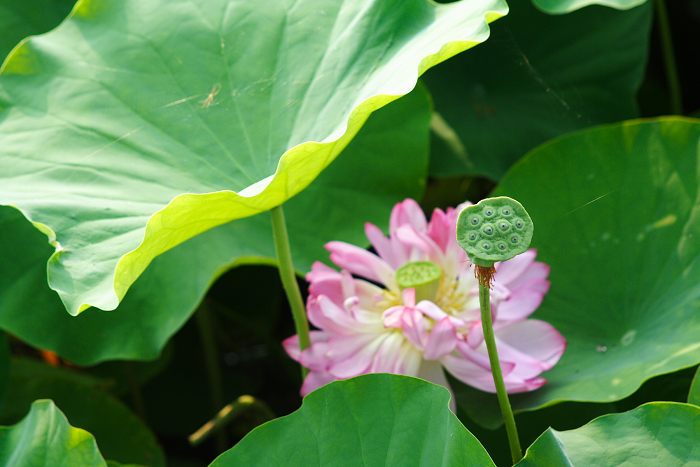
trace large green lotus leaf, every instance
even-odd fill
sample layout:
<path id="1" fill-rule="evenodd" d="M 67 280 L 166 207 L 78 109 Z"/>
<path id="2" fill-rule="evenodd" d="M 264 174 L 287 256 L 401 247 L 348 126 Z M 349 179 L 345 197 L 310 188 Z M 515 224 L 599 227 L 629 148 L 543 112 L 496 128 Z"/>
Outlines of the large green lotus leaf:
<path id="1" fill-rule="evenodd" d="M 165 456 L 152 433 L 137 416 L 114 397 L 98 389 L 95 383 L 87 378 L 72 374 L 69 370 L 57 369 L 33 360 L 14 358 L 11 365 L 10 386 L 7 396 L 7 402 L 0 413 L 0 424 L 7 425 L 17 422 L 28 412 L 33 401 L 39 399 L 51 399 L 70 420 L 72 425 L 86 430 L 96 438 L 101 453 L 105 457 L 124 463 L 134 463 L 157 467 L 165 467 Z"/>
<path id="2" fill-rule="evenodd" d="M 43 33 L 57 26 L 69 13 L 75 1 L 67 0 L 26 0 L 22 1 L 8 0 L 0 0 L 0 62 L 2 62 L 10 51 L 14 47 L 23 39 L 28 36 Z"/>
<path id="3" fill-rule="evenodd" d="M 448 145 L 442 138 L 434 137 L 431 155 L 431 174 L 438 176 L 474 174 L 497 180 L 519 159 L 537 145 L 563 134 L 598 124 L 615 122 L 638 117 L 635 96 L 644 76 L 651 23 L 651 2 L 625 12 L 603 7 L 591 7 L 563 16 L 550 16 L 539 11 L 528 1 L 511 2 L 509 15 L 493 24 L 491 36 L 487 42 L 426 72 L 424 79 L 434 98 L 436 110 L 454 133 Z"/>
<path id="4" fill-rule="evenodd" d="M 530 446 L 523 460 L 516 465 L 520 467 L 550 467 L 581 466 L 610 467 L 626 466 L 633 467 L 687 467 L 700 465 L 700 408 L 686 404 L 653 402 L 626 413 L 605 415 L 578 429 L 560 432 L 550 428 Z"/>
<path id="5" fill-rule="evenodd" d="M 58 292 L 71 315 L 92 306 L 113 310 L 139 275 L 157 255 L 208 229 L 271 209 L 303 190 L 346 146 L 372 111 L 411 91 L 419 75 L 428 68 L 488 38 L 488 23 L 508 11 L 503 0 L 468 0 L 441 6 L 425 0 L 342 1 L 304 0 L 229 1 L 225 0 L 164 0 L 144 2 L 136 0 L 83 0 L 76 5 L 70 17 L 52 32 L 30 39 L 14 50 L 4 64 L 0 81 L 0 203 L 18 207 L 57 247 L 48 264 L 49 285 Z"/>
<path id="6" fill-rule="evenodd" d="M 68 315 L 55 292 L 46 286 L 46 261 L 53 250 L 46 242 L 45 236 L 31 226 L 17 210 L 6 207 L 0 207 L 0 318 L 0 326 L 36 346 L 52 350 L 73 362 L 87 365 L 108 359 L 148 359 L 156 357 L 170 337 L 192 313 L 213 281 L 227 269 L 245 263 L 273 263 L 275 256 L 269 214 L 265 213 L 217 227 L 193 238 L 156 258 L 132 288 L 116 311 L 108 312 L 90 308 L 76 317 Z M 308 188 L 285 204 L 285 212 L 296 270 L 308 272 L 313 261 L 326 259 L 329 254 L 322 247 L 328 241 L 339 240 L 365 245 L 364 222 L 372 222 L 386 230 L 392 206 L 407 197 L 420 198 L 427 173 L 430 102 L 424 87 L 419 86 L 413 92 L 374 113 L 356 137 L 343 152 Z"/>
<path id="7" fill-rule="evenodd" d="M 601 5 L 622 10 L 633 8 L 646 2 L 648 0 L 531 0 L 537 7 L 546 12 L 552 14 L 562 14 L 571 12 L 590 5 Z"/>
<path id="8" fill-rule="evenodd" d="M 92 435 L 84 430 L 70 426 L 64 414 L 49 400 L 40 400 L 33 403 L 29 414 L 19 423 L 10 427 L 0 427 L 0 465 L 10 467 L 107 467 L 103 459 Z"/>
<path id="9" fill-rule="evenodd" d="M 330 466 L 442 466 L 485 467 L 495 465 L 477 439 L 466 430 L 449 408 L 449 392 L 443 387 L 411 377 L 385 374 L 371 374 L 328 384 L 305 397 L 301 408 L 292 414 L 269 422 L 255 429 L 234 447 L 216 459 L 210 467 L 283 465 L 288 467 L 317 465 Z"/>
<path id="10" fill-rule="evenodd" d="M 629 396 L 647 379 L 697 364 L 700 360 L 700 175 L 700 120 L 669 117 L 646 121 L 633 121 L 584 131 L 560 138 L 537 148 L 511 170 L 496 190 L 496 194 L 510 196 L 521 202 L 533 219 L 535 230 L 532 246 L 538 249 L 538 260 L 551 265 L 551 288 L 540 307 L 532 316 L 553 324 L 568 341 L 568 346 L 558 365 L 543 375 L 550 381 L 535 392 L 514 395 L 511 400 L 516 410 L 532 409 L 564 400 L 609 402 Z M 494 395 L 461 400 L 473 416 L 491 418 L 499 411 Z"/>

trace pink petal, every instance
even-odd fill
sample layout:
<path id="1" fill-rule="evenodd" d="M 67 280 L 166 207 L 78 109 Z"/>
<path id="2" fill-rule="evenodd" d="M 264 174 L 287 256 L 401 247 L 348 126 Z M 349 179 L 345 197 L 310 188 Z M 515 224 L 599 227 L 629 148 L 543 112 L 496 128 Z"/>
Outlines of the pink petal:
<path id="1" fill-rule="evenodd" d="M 356 297 L 355 282 L 351 274 L 346 270 L 341 270 L 341 282 L 342 292 L 344 297 Z"/>
<path id="2" fill-rule="evenodd" d="M 525 252 L 509 260 L 496 264 L 497 271 L 495 278 L 496 281 L 509 287 L 509 284 L 516 279 L 527 270 L 534 261 L 537 253 L 535 249 L 530 249 Z"/>
<path id="3" fill-rule="evenodd" d="M 423 315 L 416 309 L 406 307 L 402 315 L 402 328 L 404 337 L 418 349 L 423 350 L 427 344 L 428 336 L 426 325 Z"/>
<path id="4" fill-rule="evenodd" d="M 365 309 L 379 311 L 375 306 L 378 297 L 382 296 L 384 289 L 377 286 L 364 280 L 356 279 L 355 284 L 357 295 L 360 300 L 359 305 Z"/>
<path id="5" fill-rule="evenodd" d="M 331 360 L 329 356 L 329 352 L 332 346 L 333 345 L 326 342 L 317 342 L 306 349 L 301 353 L 300 362 L 303 366 L 313 371 L 326 371 L 331 364 Z"/>
<path id="6" fill-rule="evenodd" d="M 310 321 L 317 327 L 321 329 L 337 335 L 344 335 L 367 332 L 371 329 L 365 324 L 357 322 L 344 308 L 339 306 L 334 303 L 327 297 L 322 295 L 315 300 L 310 300 L 307 304 L 307 314 Z"/>
<path id="7" fill-rule="evenodd" d="M 455 349 L 458 340 L 456 332 L 449 318 L 444 318 L 435 325 L 430 332 L 424 352 L 424 359 L 429 360 L 437 360 L 450 353 Z"/>
<path id="8" fill-rule="evenodd" d="M 337 274 L 338 271 L 318 261 L 317 261 L 312 264 L 312 270 L 305 277 L 307 281 L 312 282 L 315 278 L 327 273 L 333 273 Z"/>
<path id="9" fill-rule="evenodd" d="M 420 311 L 426 316 L 430 318 L 435 321 L 439 321 L 445 318 L 449 318 L 449 319 L 452 324 L 452 326 L 458 328 L 464 327 L 468 324 L 462 319 L 453 317 L 449 315 L 445 312 L 433 302 L 427 300 L 423 300 L 417 304 L 416 308 Z"/>
<path id="10" fill-rule="evenodd" d="M 439 321 L 446 317 L 450 316 L 433 302 L 428 300 L 422 300 L 416 307 L 426 316 L 434 320 L 435 321 Z"/>
<path id="11" fill-rule="evenodd" d="M 347 243 L 334 241 L 326 244 L 325 248 L 331 252 L 330 259 L 341 268 L 346 269 L 353 273 L 373 281 L 382 283 L 390 290 L 397 292 L 399 289 L 395 282 L 394 271 L 384 260 L 369 251 Z"/>
<path id="12" fill-rule="evenodd" d="M 483 343 L 484 339 L 483 328 L 481 320 L 474 322 L 467 334 L 466 338 L 466 342 L 472 349 L 476 349 Z"/>
<path id="13" fill-rule="evenodd" d="M 397 245 L 398 242 L 384 236 L 383 232 L 376 226 L 370 223 L 365 223 L 365 233 L 370 242 L 379 256 L 387 262 L 393 269 L 397 269 L 408 261 L 407 250 L 401 245 Z"/>
<path id="14" fill-rule="evenodd" d="M 529 268 L 522 273 L 519 277 L 509 283 L 508 287 L 514 290 L 522 286 L 529 281 L 536 280 L 545 280 L 549 275 L 551 267 L 544 263 L 535 261 L 531 264 Z"/>
<path id="15" fill-rule="evenodd" d="M 427 236 L 432 239 L 439 248 L 444 252 L 446 251 L 451 240 L 455 235 L 455 229 L 450 224 L 449 218 L 441 209 L 435 209 L 432 215 L 426 231 Z"/>
<path id="16" fill-rule="evenodd" d="M 413 226 L 407 225 L 403 225 L 396 230 L 395 237 L 406 245 L 413 247 L 419 250 L 429 258 L 433 262 L 439 265 L 443 262 L 444 256 L 442 251 L 436 243 L 426 235 L 417 231 Z"/>
<path id="17" fill-rule="evenodd" d="M 526 392 L 535 390 L 539 388 L 544 385 L 547 381 L 546 379 L 541 377 L 537 377 L 525 380 L 522 380 L 513 377 L 509 378 L 504 378 L 504 381 L 506 388 L 507 393 L 512 394 Z M 495 392 L 495 389 L 490 392 Z"/>
<path id="18" fill-rule="evenodd" d="M 411 308 L 415 307 L 415 289 L 411 287 L 411 288 L 404 289 L 402 292 L 402 296 L 404 304 L 407 307 L 411 307 Z"/>
<path id="19" fill-rule="evenodd" d="M 446 368 L 454 377 L 467 384 L 478 389 L 489 392 L 495 392 L 495 385 L 493 382 L 493 377 L 489 368 L 485 368 L 466 358 L 447 355 L 440 360 Z"/>
<path id="20" fill-rule="evenodd" d="M 425 216 L 422 210 L 416 201 L 412 199 L 407 199 L 402 202 L 397 204 L 393 209 L 390 218 L 390 232 L 391 236 L 394 236 L 394 232 L 402 225 L 409 224 L 419 230 L 423 230 L 426 228 L 427 224 Z"/>
<path id="21" fill-rule="evenodd" d="M 400 357 L 403 343 L 405 342 L 403 336 L 399 333 L 388 333 L 387 337 L 383 342 L 381 346 L 377 351 L 374 359 L 369 369 L 369 373 L 395 373 L 394 369 Z"/>
<path id="22" fill-rule="evenodd" d="M 384 340 L 388 337 L 389 333 L 385 333 L 377 336 L 366 345 L 363 346 L 354 353 L 341 361 L 333 362 L 328 371 L 337 378 L 343 379 L 367 373 L 369 368 L 373 361 L 377 352 Z"/>
<path id="23" fill-rule="evenodd" d="M 546 371 L 551 369 L 558 361 L 566 349 L 567 343 L 565 338 L 550 324 L 539 320 L 530 319 L 524 321 L 518 322 L 495 331 L 496 337 L 518 351 L 528 355 L 542 362 Z"/>
<path id="24" fill-rule="evenodd" d="M 300 353 L 299 340 L 298 335 L 294 335 L 284 340 L 282 344 L 289 356 L 296 361 L 299 361 Z M 325 341 L 333 334 L 323 331 L 310 331 L 310 339 L 312 344 Z"/>
<path id="25" fill-rule="evenodd" d="M 328 367 L 329 367 L 335 362 L 340 362 L 352 356 L 358 352 L 364 347 L 371 344 L 380 334 L 371 334 L 359 334 L 348 336 L 333 336 L 328 339 L 327 344 L 328 344 L 326 356 L 329 362 Z M 302 353 L 302 362 L 305 356 Z"/>
<path id="26" fill-rule="evenodd" d="M 306 280 L 310 282 L 309 292 L 311 298 L 315 298 L 320 295 L 325 295 L 338 305 L 342 305 L 345 298 L 342 291 L 342 278 L 341 273 L 319 262 L 315 262 L 312 267 L 312 271 L 306 275 Z"/>
<path id="27" fill-rule="evenodd" d="M 411 343 L 404 339 L 397 359 L 390 373 L 399 374 L 417 377 L 422 360 L 422 353 L 411 344 Z"/>
<path id="28" fill-rule="evenodd" d="M 327 372 L 312 372 L 307 375 L 301 388 L 301 396 L 303 397 L 315 390 L 337 379 Z"/>
<path id="29" fill-rule="evenodd" d="M 362 325 L 366 325 L 368 329 L 372 328 L 377 329 L 384 326 L 381 314 L 374 310 L 366 310 L 359 304 L 352 307 L 350 313 L 353 319 L 358 323 Z"/>
<path id="30" fill-rule="evenodd" d="M 478 350 L 471 347 L 464 342 L 460 341 L 457 344 L 458 351 L 466 358 L 476 364 L 490 371 L 491 366 L 487 350 L 484 343 Z M 499 358 L 499 360 L 504 377 L 510 374 L 515 368 L 515 364 Z"/>
<path id="31" fill-rule="evenodd" d="M 499 304 L 497 316 L 499 321 L 506 321 L 523 320 L 533 313 L 540 305 L 543 299 L 543 294 L 535 290 L 524 288 L 520 288 L 511 294 L 509 298 Z"/>
<path id="32" fill-rule="evenodd" d="M 525 289 L 529 289 L 540 293 L 544 295 L 549 291 L 551 284 L 548 280 L 544 279 L 531 279 L 523 282 L 517 281 L 519 283 L 517 285 L 513 286 L 513 290 Z M 543 264 L 541 263 L 534 263 L 537 264 Z"/>
<path id="33" fill-rule="evenodd" d="M 399 305 L 390 308 L 385 311 L 382 316 L 384 327 L 389 328 L 400 328 L 402 325 L 402 314 L 405 308 L 403 305 Z"/>

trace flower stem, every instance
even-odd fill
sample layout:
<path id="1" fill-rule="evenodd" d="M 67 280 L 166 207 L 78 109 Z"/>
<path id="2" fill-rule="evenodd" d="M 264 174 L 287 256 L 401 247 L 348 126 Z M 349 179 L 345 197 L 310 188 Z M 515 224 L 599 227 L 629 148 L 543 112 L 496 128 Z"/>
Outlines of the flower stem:
<path id="1" fill-rule="evenodd" d="M 281 204 L 270 211 L 272 221 L 273 235 L 278 263 L 280 277 L 289 302 L 295 324 L 296 331 L 299 338 L 300 351 L 302 351 L 310 346 L 310 340 L 309 327 L 305 312 L 305 308 L 297 282 L 293 266 L 285 219 Z M 308 373 L 308 369 L 302 366 L 302 378 L 305 378 Z"/>
<path id="2" fill-rule="evenodd" d="M 522 458 L 522 452 L 515 423 L 514 417 L 506 390 L 496 346 L 492 322 L 490 302 L 490 291 L 489 286 L 479 282 L 479 296 L 481 311 L 481 316 L 484 338 L 487 348 L 498 399 L 505 424 L 510 447 L 513 464 L 518 463 Z"/>
<path id="3" fill-rule="evenodd" d="M 664 0 L 655 0 L 655 4 L 659 29 L 663 51 L 666 74 L 670 93 L 672 112 L 676 115 L 683 115 L 681 91 L 674 51 L 669 20 L 666 7 Z"/>
<path id="4" fill-rule="evenodd" d="M 124 367 L 127 377 L 131 393 L 132 401 L 132 406 L 136 414 L 146 423 L 146 413 L 145 406 L 135 365 L 134 361 L 124 361 Z"/>
<path id="5" fill-rule="evenodd" d="M 218 351 L 210 312 L 206 303 L 202 303 L 195 313 L 195 317 L 199 330 L 201 341 L 209 383 L 211 405 L 214 410 L 219 410 L 224 404 L 224 396 L 222 376 L 219 365 Z M 216 448 L 219 453 L 226 451 L 229 447 L 227 436 L 223 430 L 216 433 Z"/>

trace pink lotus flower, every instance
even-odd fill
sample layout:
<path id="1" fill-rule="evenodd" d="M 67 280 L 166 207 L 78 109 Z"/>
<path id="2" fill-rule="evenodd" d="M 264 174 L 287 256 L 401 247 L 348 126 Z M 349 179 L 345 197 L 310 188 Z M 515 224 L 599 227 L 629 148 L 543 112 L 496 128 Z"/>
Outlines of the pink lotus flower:
<path id="1" fill-rule="evenodd" d="M 311 370 L 304 382 L 301 391 L 302 396 L 332 381 L 369 373 L 385 372 L 418 377 L 450 388 L 442 368 L 464 383 L 487 392 L 495 391 L 481 325 L 477 282 L 465 252 L 457 243 L 455 234 L 457 217 L 467 203 L 446 212 L 436 209 L 429 224 L 416 201 L 408 199 L 394 207 L 390 220 L 390 237 L 386 237 L 378 227 L 367 223 L 364 231 L 378 255 L 344 242 L 331 242 L 325 245 L 331 260 L 343 270 L 338 271 L 319 262 L 315 263 L 306 278 L 311 283 L 307 306 L 308 318 L 320 331 L 311 331 L 312 345 L 300 353 L 297 335 L 285 340 L 284 345 L 290 356 Z M 547 322 L 526 318 L 537 309 L 549 288 L 549 266 L 535 261 L 536 251 L 532 249 L 508 261 L 498 264 L 491 299 L 495 334 L 506 386 L 509 393 L 530 391 L 541 387 L 546 381 L 540 374 L 554 366 L 565 350 L 566 340 Z M 405 264 L 428 261 L 439 267 L 441 276 L 428 289 L 415 287 L 400 288 L 395 272 Z"/>

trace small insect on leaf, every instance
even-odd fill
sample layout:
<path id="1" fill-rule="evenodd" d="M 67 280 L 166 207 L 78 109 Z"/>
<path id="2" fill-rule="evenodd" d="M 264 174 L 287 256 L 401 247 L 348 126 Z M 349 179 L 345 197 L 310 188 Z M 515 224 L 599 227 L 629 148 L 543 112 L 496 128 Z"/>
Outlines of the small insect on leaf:
<path id="1" fill-rule="evenodd" d="M 221 89 L 221 85 L 217 83 L 217 84 L 212 87 L 212 90 L 209 94 L 204 100 L 200 101 L 200 108 L 209 108 L 210 106 L 218 104 L 218 102 L 214 102 L 214 97 L 219 93 Z"/>

